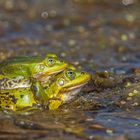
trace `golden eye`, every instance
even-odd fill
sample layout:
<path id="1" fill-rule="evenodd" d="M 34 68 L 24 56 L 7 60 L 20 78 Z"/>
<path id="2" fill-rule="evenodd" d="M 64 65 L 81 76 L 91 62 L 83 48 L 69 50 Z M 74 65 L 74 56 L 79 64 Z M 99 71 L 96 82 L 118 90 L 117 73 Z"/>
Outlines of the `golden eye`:
<path id="1" fill-rule="evenodd" d="M 73 75 L 73 71 L 68 71 L 67 74 L 69 75 Z"/>
<path id="2" fill-rule="evenodd" d="M 53 58 L 48 58 L 48 64 L 49 66 L 53 66 L 55 63 L 55 59 Z"/>
<path id="3" fill-rule="evenodd" d="M 59 78 L 61 79 L 58 79 L 57 83 L 59 86 L 63 86 L 65 83 L 64 79 L 63 78 Z"/>
<path id="4" fill-rule="evenodd" d="M 71 80 L 75 79 L 76 74 L 75 73 L 73 70 L 70 70 L 66 72 L 66 76 Z"/>

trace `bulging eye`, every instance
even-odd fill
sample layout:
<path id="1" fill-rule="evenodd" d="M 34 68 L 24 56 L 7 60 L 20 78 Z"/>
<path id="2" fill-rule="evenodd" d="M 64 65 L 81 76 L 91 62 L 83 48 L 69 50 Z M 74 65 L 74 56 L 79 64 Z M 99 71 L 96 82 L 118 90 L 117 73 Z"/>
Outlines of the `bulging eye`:
<path id="1" fill-rule="evenodd" d="M 48 58 L 48 64 L 49 66 L 53 66 L 55 63 L 55 59 L 53 58 Z"/>
<path id="2" fill-rule="evenodd" d="M 69 75 L 73 75 L 73 71 L 68 71 L 67 74 Z"/>
<path id="3" fill-rule="evenodd" d="M 57 83 L 59 86 L 63 86 L 65 83 L 64 79 L 63 78 L 59 78 L 61 79 L 58 79 Z"/>
<path id="4" fill-rule="evenodd" d="M 67 76 L 70 80 L 76 79 L 75 78 L 76 75 L 74 71 L 70 70 L 69 71 L 68 70 L 66 74 Z"/>

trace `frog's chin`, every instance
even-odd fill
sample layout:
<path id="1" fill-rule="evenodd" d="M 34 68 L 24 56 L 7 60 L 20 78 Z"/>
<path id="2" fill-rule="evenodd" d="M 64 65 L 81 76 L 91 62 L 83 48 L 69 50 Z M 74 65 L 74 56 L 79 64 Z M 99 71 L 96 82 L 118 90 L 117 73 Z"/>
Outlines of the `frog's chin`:
<path id="1" fill-rule="evenodd" d="M 75 89 L 68 92 L 63 93 L 63 103 L 67 103 L 68 102 L 72 99 L 80 92 L 82 87 Z"/>
<path id="2" fill-rule="evenodd" d="M 63 103 L 65 103 L 69 101 L 73 98 L 81 91 L 82 87 L 88 83 L 88 80 L 87 82 L 81 83 L 77 85 L 71 87 L 67 87 L 65 91 L 63 93 Z"/>

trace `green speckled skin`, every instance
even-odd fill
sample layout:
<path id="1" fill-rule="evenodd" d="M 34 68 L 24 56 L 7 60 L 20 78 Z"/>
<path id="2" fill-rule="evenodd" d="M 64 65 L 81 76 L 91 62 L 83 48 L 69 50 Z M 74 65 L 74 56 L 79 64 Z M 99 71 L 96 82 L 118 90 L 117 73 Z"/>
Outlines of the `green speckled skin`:
<path id="1" fill-rule="evenodd" d="M 16 78 L 8 78 L 4 77 L 6 78 L 1 78 L 0 81 L 0 92 L 1 90 L 12 89 L 23 88 L 30 87 L 32 82 L 34 81 L 29 78 L 24 78 L 20 76 Z"/>
<path id="2" fill-rule="evenodd" d="M 0 108 L 3 109 L 15 111 L 31 108 L 37 108 L 37 106 L 43 105 L 47 105 L 48 101 L 48 97 L 47 96 L 44 92 L 43 88 L 40 83 L 40 82 L 36 81 L 38 82 L 34 83 L 31 87 L 25 88 L 20 88 L 9 90 L 1 90 L 0 93 Z"/>
<path id="3" fill-rule="evenodd" d="M 29 89 L 30 88 L 26 88 L 22 89 L 23 88 L 19 89 L 1 91 L 0 94 L 0 105 L 1 109 L 13 110 L 14 111 L 22 109 L 29 107 L 33 107 L 33 105 L 37 103 L 36 102 L 34 99 L 33 95 Z"/>
<path id="4" fill-rule="evenodd" d="M 81 72 L 77 72 L 75 68 L 71 66 L 69 68 L 65 70 L 61 73 L 55 76 L 55 79 L 45 91 L 47 94 L 49 101 L 49 106 L 48 106 L 50 110 L 56 109 L 64 102 L 66 102 L 73 98 L 80 90 L 78 90 L 82 87 L 91 79 L 91 75 L 87 73 Z"/>
<path id="5" fill-rule="evenodd" d="M 48 107 L 50 110 L 57 109 L 61 104 L 67 100 L 66 96 L 68 95 L 71 96 L 75 90 L 79 89 L 84 85 L 90 80 L 90 75 L 87 73 L 79 72 L 75 71 L 75 69 L 71 67 L 70 68 L 65 70 L 59 74 L 51 78 L 51 81 L 49 87 L 45 87 L 38 81 L 34 81 L 34 83 L 30 86 L 32 87 L 25 88 L 21 88 L 9 90 L 2 90 L 0 93 L 0 106 L 2 109 L 6 109 L 16 111 L 25 108 L 29 107 L 31 108 L 35 106 L 35 105 L 39 105 L 48 106 Z"/>

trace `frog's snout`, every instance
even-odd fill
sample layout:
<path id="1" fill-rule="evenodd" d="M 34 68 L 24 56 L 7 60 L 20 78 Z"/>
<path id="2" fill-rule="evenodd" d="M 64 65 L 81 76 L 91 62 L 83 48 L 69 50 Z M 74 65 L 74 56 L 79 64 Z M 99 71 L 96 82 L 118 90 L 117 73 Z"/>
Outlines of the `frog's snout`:
<path id="1" fill-rule="evenodd" d="M 88 73 L 84 71 L 83 72 L 82 70 L 81 75 L 83 75 L 89 80 L 87 81 L 91 80 L 91 74 Z"/>
<path id="2" fill-rule="evenodd" d="M 59 61 L 62 63 L 67 63 L 65 61 L 61 60 Z"/>

